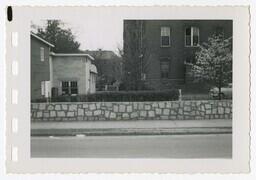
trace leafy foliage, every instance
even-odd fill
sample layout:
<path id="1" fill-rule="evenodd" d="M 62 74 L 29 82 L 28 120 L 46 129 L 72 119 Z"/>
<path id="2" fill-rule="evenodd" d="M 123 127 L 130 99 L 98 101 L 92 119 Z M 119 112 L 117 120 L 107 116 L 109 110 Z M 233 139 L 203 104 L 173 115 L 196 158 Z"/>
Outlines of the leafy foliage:
<path id="1" fill-rule="evenodd" d="M 66 29 L 65 29 L 62 27 L 63 23 L 59 20 L 47 20 L 46 26 L 44 29 L 40 27 L 37 28 L 37 35 L 56 46 L 53 48 L 53 52 L 58 53 L 76 53 L 80 52 L 79 47 L 80 47 L 80 43 L 75 40 L 75 36 L 72 32 L 70 28 Z"/>
<path id="2" fill-rule="evenodd" d="M 51 102 L 122 102 L 143 101 L 171 101 L 178 100 L 179 95 L 178 90 L 174 90 L 162 91 L 124 91 L 106 92 L 91 94 L 86 95 L 68 96 L 61 96 L 53 98 L 51 98 Z M 44 102 L 47 100 L 45 99 L 36 99 L 38 100 L 34 100 L 34 102 Z"/>
<path id="3" fill-rule="evenodd" d="M 112 51 L 106 50 L 98 49 L 92 51 L 88 50 L 84 51 L 86 53 L 91 55 L 95 59 L 94 62 L 95 66 L 96 64 L 98 74 L 97 75 L 96 86 L 97 90 L 101 91 L 104 90 L 106 85 L 109 87 L 115 83 L 119 83 L 121 81 L 122 75 L 122 57 L 119 56 Z"/>
<path id="4" fill-rule="evenodd" d="M 219 95 L 221 92 L 221 87 L 223 87 L 229 83 L 232 82 L 232 38 L 224 39 L 223 35 L 221 34 L 219 35 L 214 35 L 208 38 L 208 42 L 201 45 L 200 44 L 199 50 L 196 54 L 196 60 L 195 64 L 191 64 L 192 66 L 192 72 L 195 79 L 194 80 L 207 82 L 213 86 L 215 86 L 219 88 Z"/>

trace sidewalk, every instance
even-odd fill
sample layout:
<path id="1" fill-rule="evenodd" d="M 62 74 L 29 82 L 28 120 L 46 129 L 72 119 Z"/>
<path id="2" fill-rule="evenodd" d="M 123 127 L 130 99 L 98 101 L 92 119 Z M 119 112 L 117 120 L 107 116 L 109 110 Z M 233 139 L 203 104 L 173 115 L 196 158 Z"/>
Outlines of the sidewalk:
<path id="1" fill-rule="evenodd" d="M 215 134 L 232 133 L 232 120 L 221 119 L 219 120 L 176 120 L 178 121 L 170 120 L 149 120 L 127 121 L 84 121 L 76 122 L 78 121 L 70 122 L 31 122 L 31 136 L 73 136 L 82 134 L 88 136 L 116 135 L 159 135 L 182 134 Z"/>

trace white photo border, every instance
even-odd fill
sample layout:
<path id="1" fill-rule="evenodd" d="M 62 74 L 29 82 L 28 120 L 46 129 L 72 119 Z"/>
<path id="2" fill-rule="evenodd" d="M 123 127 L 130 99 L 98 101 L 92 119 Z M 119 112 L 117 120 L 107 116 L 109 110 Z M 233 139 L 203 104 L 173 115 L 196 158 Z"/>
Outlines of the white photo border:
<path id="1" fill-rule="evenodd" d="M 112 172 L 116 173 L 120 172 L 147 173 L 145 172 L 170 173 L 204 173 L 208 172 L 213 173 L 240 173 L 249 171 L 249 91 L 249 74 L 250 70 L 249 61 L 250 50 L 249 31 L 249 6 L 221 6 L 217 7 L 205 6 L 177 6 L 127 7 L 123 6 L 109 7 L 105 6 L 93 7 L 80 6 L 66 7 L 13 6 L 13 13 L 14 18 L 12 22 L 6 22 L 6 85 L 6 135 L 7 139 L 6 148 L 6 158 L 7 172 L 14 173 L 83 173 L 92 172 L 105 173 Z M 106 158 L 102 159 L 84 158 L 31 158 L 30 155 L 30 23 L 34 18 L 41 19 L 64 19 L 73 12 L 72 16 L 76 17 L 97 11 L 111 10 L 114 17 L 120 13 L 127 13 L 127 19 L 196 19 L 218 19 L 233 20 L 233 125 L 233 159 L 126 159 L 114 159 Z M 12 74 L 11 63 L 16 60 L 19 64 L 19 75 L 15 77 Z M 13 47 L 11 43 L 12 32 L 18 32 L 18 47 Z M 18 120 L 19 127 L 17 133 L 12 133 L 12 126 L 11 122 L 15 116 Z M 18 104 L 12 104 L 12 89 L 18 89 Z M 12 148 L 18 147 L 18 161 L 12 161 Z"/>

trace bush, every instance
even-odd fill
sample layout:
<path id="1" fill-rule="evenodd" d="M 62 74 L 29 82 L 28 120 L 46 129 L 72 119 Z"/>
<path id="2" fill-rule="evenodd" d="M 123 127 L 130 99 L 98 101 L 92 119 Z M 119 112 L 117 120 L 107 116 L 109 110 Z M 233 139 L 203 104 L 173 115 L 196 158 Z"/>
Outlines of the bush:
<path id="1" fill-rule="evenodd" d="M 94 94 L 83 95 L 71 96 L 60 96 L 52 98 L 51 97 L 51 102 L 122 102 L 143 101 L 171 101 L 178 100 L 179 95 L 178 90 L 167 90 L 165 91 L 122 91 L 102 92 L 98 92 Z M 46 102 L 46 99 L 39 99 L 32 101 L 35 102 Z"/>

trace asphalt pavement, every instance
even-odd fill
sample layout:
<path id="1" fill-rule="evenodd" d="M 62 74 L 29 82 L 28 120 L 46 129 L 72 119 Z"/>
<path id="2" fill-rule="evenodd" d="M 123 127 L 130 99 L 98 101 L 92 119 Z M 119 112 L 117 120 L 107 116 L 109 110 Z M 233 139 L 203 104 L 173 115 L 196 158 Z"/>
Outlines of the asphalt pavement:
<path id="1" fill-rule="evenodd" d="M 232 158 L 232 134 L 210 134 L 206 135 L 170 135 L 154 136 L 150 135 L 146 136 L 88 136 L 80 135 L 71 137 L 65 136 L 57 137 L 53 136 L 47 137 L 31 137 L 31 156 L 34 157 L 63 158 Z"/>
<path id="2" fill-rule="evenodd" d="M 31 136 L 75 136 L 78 134 L 83 134 L 87 136 L 91 136 L 126 135 L 163 135 L 186 134 L 228 134 L 232 133 L 232 120 L 228 119 L 214 119 L 210 120 L 155 120 L 121 121 L 89 121 L 57 122 L 31 122 Z"/>

